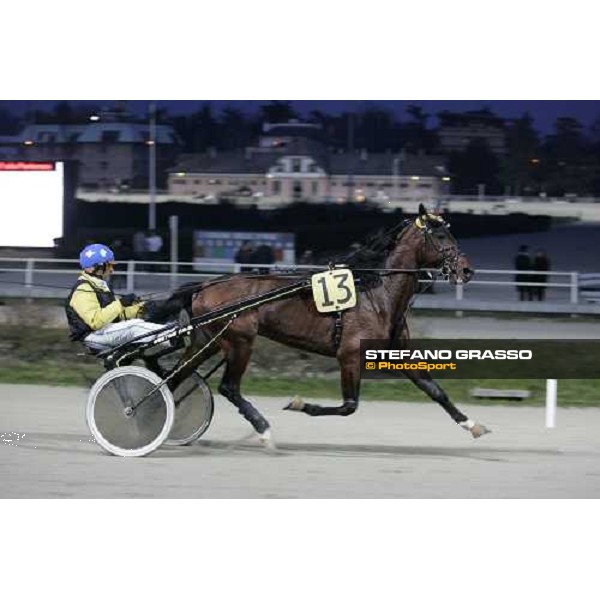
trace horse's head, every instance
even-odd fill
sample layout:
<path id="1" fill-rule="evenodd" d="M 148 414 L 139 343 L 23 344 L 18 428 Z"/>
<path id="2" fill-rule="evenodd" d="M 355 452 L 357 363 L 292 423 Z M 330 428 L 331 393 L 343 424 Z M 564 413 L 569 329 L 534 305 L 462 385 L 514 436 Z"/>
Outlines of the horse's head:
<path id="1" fill-rule="evenodd" d="M 419 216 L 415 219 L 414 224 L 421 236 L 417 254 L 419 267 L 440 268 L 445 276 L 453 283 L 466 283 L 471 280 L 475 272 L 470 263 L 468 257 L 459 250 L 458 243 L 450 231 L 448 223 L 441 217 L 427 212 L 424 206 L 420 203 L 419 210 Z"/>

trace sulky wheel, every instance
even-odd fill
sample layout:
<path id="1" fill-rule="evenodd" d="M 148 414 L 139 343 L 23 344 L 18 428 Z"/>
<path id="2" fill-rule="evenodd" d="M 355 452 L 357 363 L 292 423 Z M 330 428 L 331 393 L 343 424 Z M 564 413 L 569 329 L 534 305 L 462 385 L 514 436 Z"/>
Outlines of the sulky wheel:
<path id="1" fill-rule="evenodd" d="M 173 397 L 167 385 L 159 385 L 163 382 L 158 375 L 142 367 L 134 366 L 117 367 L 107 372 L 96 381 L 89 394 L 86 415 L 88 426 L 93 436 L 100 446 L 112 454 L 125 457 L 146 455 L 157 449 L 166 439 L 173 424 L 175 410 Z"/>
<path id="2" fill-rule="evenodd" d="M 173 393 L 175 405 L 175 416 L 174 423 L 164 445 L 177 446 L 191 444 L 202 436 L 208 428 L 212 420 L 214 409 L 214 404 L 211 391 L 207 383 L 199 374 L 194 372 L 177 387 Z"/>

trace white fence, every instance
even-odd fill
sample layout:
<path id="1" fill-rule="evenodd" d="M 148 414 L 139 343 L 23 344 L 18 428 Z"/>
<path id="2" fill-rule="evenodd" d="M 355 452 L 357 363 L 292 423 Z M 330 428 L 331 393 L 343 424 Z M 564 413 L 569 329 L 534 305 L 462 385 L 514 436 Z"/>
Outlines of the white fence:
<path id="1" fill-rule="evenodd" d="M 433 284 L 433 294 L 424 293 L 417 298 L 416 307 L 458 310 L 504 310 L 523 312 L 564 312 L 600 314 L 600 304 L 592 304 L 600 299 L 600 273 L 582 274 L 575 271 L 553 272 L 519 271 L 521 275 L 547 275 L 547 282 L 518 282 L 519 286 L 545 289 L 543 301 L 519 302 L 517 298 L 515 276 L 518 271 L 479 269 L 473 281 L 466 285 L 452 286 L 446 282 L 438 281 Z M 305 265 L 244 265 L 228 263 L 213 263 L 128 261 L 119 264 L 119 268 L 113 277 L 113 286 L 117 292 L 135 292 L 141 295 L 163 294 L 184 283 L 203 281 L 220 273 L 237 273 L 243 267 L 268 269 L 272 272 L 308 267 Z M 0 258 L 0 297 L 65 298 L 80 271 L 77 260 L 66 259 L 18 258 Z"/>

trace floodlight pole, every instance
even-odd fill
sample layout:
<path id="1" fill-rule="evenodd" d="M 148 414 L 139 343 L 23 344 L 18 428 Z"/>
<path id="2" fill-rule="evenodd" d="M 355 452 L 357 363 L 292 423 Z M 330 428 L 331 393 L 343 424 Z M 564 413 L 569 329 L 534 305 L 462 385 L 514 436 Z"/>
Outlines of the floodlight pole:
<path id="1" fill-rule="evenodd" d="M 149 151 L 149 205 L 148 226 L 149 230 L 156 230 L 156 104 L 152 102 L 149 108 L 149 137 L 148 141 Z"/>

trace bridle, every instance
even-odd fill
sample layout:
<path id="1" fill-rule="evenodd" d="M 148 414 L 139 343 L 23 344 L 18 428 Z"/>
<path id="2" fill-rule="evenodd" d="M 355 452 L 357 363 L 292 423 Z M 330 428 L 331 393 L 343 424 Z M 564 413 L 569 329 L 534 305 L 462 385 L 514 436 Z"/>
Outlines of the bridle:
<path id="1" fill-rule="evenodd" d="M 431 246 L 440 257 L 440 267 L 442 279 L 448 280 L 453 276 L 457 276 L 458 273 L 460 258 L 466 256 L 458 250 L 458 243 L 456 239 L 449 230 L 449 224 L 445 222 L 442 218 L 436 215 L 428 214 L 418 217 L 415 221 L 415 226 L 421 231 L 424 236 L 426 244 Z M 449 245 L 439 241 L 434 234 L 434 229 L 438 230 L 442 228 L 445 234 L 445 241 L 450 243 Z"/>

